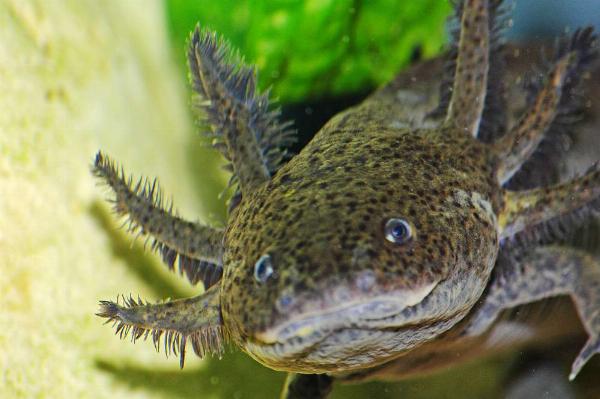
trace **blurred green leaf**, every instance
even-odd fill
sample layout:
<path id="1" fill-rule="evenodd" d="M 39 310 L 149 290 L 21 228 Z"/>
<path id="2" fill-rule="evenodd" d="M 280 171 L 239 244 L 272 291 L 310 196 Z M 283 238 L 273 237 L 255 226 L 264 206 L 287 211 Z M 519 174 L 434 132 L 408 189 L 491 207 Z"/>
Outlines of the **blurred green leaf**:
<path id="1" fill-rule="evenodd" d="M 275 96 L 286 102 L 356 91 L 385 83 L 409 62 L 415 50 L 419 48 L 425 57 L 433 56 L 441 49 L 444 42 L 444 21 L 450 10 L 447 0 L 396 1 L 388 0 L 361 1 L 357 0 L 222 0 L 218 2 L 205 0 L 166 0 L 168 19 L 174 45 L 184 63 L 183 45 L 196 23 L 209 27 L 223 35 L 237 47 L 250 63 L 256 64 L 260 73 L 260 83 L 263 88 L 273 86 Z"/>

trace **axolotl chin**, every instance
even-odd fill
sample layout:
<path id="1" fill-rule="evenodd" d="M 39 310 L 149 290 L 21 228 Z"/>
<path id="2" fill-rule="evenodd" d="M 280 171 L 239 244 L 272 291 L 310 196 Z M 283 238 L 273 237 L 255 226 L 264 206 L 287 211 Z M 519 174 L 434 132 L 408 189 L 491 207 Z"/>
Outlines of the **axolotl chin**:
<path id="1" fill-rule="evenodd" d="M 102 300 L 99 315 L 113 322 L 121 336 L 151 337 L 157 347 L 163 337 L 165 349 L 179 354 L 182 367 L 188 341 L 196 354 L 221 353 L 225 342 L 233 343 L 265 366 L 291 373 L 282 397 L 326 397 L 334 379 L 371 378 L 382 372 L 400 377 L 453 362 L 442 354 L 466 348 L 479 355 L 486 353 L 484 342 L 501 311 L 563 294 L 571 297 L 589 339 L 573 363 L 571 379 L 600 348 L 600 265 L 590 254 L 556 243 L 600 208 L 600 168 L 592 165 L 586 174 L 564 181 L 520 190 L 514 179 L 524 179 L 524 168 L 543 142 L 553 139 L 548 133 L 559 118 L 575 112 L 576 92 L 582 76 L 597 56 L 597 38 L 591 28 L 578 30 L 558 46 L 542 82 L 533 91 L 523 113 L 508 127 L 506 123 L 507 106 L 502 90 L 502 53 L 498 33 L 502 20 L 501 0 L 466 0 L 455 4 L 458 24 L 437 107 L 417 124 L 394 119 L 394 97 L 377 95 L 329 120 L 300 153 L 290 158 L 285 150 L 295 134 L 288 122 L 279 122 L 280 112 L 269 108 L 268 94 L 258 92 L 254 68 L 243 65 L 227 44 L 210 31 L 197 28 L 190 38 L 188 57 L 192 84 L 215 145 L 229 162 L 235 188 L 225 229 L 181 220 L 163 200 L 156 183 L 142 180 L 136 185 L 106 156 L 99 152 L 92 170 L 114 190 L 116 213 L 128 217 L 131 229 L 153 237 L 153 246 L 172 270 L 176 264 L 193 284 L 202 282 L 206 291 L 197 297 L 152 304 L 130 298 L 119 303 Z"/>

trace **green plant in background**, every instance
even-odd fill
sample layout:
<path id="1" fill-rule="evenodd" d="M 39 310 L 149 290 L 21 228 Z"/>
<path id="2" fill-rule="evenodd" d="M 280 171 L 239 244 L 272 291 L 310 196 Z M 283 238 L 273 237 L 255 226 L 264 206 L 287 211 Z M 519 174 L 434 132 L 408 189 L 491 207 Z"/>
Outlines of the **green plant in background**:
<path id="1" fill-rule="evenodd" d="M 324 95 L 330 96 L 361 90 L 387 82 L 408 62 L 417 49 L 426 57 L 438 54 L 444 42 L 444 22 L 450 10 L 447 0 L 400 1 L 396 0 L 230 0 L 210 1 L 188 0 L 166 0 L 168 20 L 175 49 L 179 52 L 183 63 L 183 46 L 196 23 L 209 27 L 231 41 L 250 62 L 256 64 L 260 73 L 260 84 L 264 87 L 273 86 L 275 95 L 285 102 L 295 102 Z"/>

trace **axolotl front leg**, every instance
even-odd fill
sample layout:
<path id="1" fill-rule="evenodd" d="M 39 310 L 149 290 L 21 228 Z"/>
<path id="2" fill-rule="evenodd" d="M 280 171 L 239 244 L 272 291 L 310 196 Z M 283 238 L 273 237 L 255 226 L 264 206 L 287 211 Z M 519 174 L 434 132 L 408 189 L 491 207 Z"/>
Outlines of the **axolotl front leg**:
<path id="1" fill-rule="evenodd" d="M 478 336 L 487 330 L 503 310 L 559 295 L 570 295 L 574 303 L 583 324 L 590 337 L 573 364 L 570 379 L 574 378 L 586 362 L 596 353 L 600 352 L 600 263 L 587 253 L 568 247 L 552 246 L 536 248 L 519 260 L 506 260 L 498 263 L 483 303 L 477 309 L 470 320 L 464 334 L 468 336 Z"/>
<path id="2" fill-rule="evenodd" d="M 325 374 L 305 374 L 289 373 L 286 379 L 284 387 L 280 397 L 282 399 L 321 399 L 326 398 L 333 388 L 333 378 Z"/>

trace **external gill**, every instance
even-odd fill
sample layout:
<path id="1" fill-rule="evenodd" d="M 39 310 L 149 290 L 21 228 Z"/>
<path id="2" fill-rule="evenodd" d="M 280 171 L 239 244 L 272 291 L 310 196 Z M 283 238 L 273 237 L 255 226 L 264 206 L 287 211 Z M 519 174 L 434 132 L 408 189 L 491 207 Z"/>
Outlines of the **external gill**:
<path id="1" fill-rule="evenodd" d="M 478 139 L 484 142 L 489 142 L 505 131 L 507 118 L 504 71 L 505 67 L 504 48 L 502 37 L 503 31 L 509 26 L 508 7 L 500 0 L 491 0 L 488 7 L 489 41 L 489 66 L 486 92 L 494 95 L 485 95 L 485 103 L 477 135 Z M 449 21 L 451 28 L 451 45 L 447 54 L 440 86 L 440 100 L 438 106 L 428 115 L 435 119 L 446 116 L 447 111 L 452 97 L 458 57 L 461 32 L 461 22 L 464 8 L 462 0 L 452 0 L 454 12 Z"/>
<path id="2" fill-rule="evenodd" d="M 595 165 L 584 175 L 567 182 L 548 187 L 516 192 L 507 191 L 504 195 L 506 205 L 499 218 L 502 239 L 510 238 L 524 231 L 531 229 L 537 229 L 557 218 L 565 217 L 584 210 L 592 212 L 600 210 L 600 165 Z"/>
<path id="3" fill-rule="evenodd" d="M 494 149 L 500 161 L 497 171 L 497 177 L 500 184 L 505 184 L 533 154 L 549 129 L 556 117 L 561 111 L 561 102 L 572 102 L 573 88 L 578 83 L 580 74 L 598 56 L 596 46 L 597 37 L 591 28 L 576 31 L 568 43 L 559 50 L 553 67 L 543 88 L 538 92 L 534 102 L 527 112 L 510 131 L 510 132 L 494 143 Z"/>
<path id="4" fill-rule="evenodd" d="M 116 329 L 116 334 L 123 339 L 130 335 L 133 343 L 142 337 L 145 341 L 150 335 L 155 347 L 159 352 L 161 339 L 164 335 L 164 350 L 167 356 L 171 353 L 180 356 L 180 367 L 184 366 L 186 344 L 190 340 L 195 353 L 200 357 L 204 357 L 209 353 L 221 356 L 227 336 L 223 329 L 218 292 L 218 287 L 214 287 L 200 295 L 192 298 L 176 300 L 157 304 L 150 304 L 139 299 L 127 298 L 123 297 L 123 303 L 107 301 L 101 301 L 98 316 L 107 318 L 107 323 L 113 323 Z"/>
<path id="5" fill-rule="evenodd" d="M 109 158 L 99 152 L 96 157 L 93 167 L 93 173 L 111 187 L 115 194 L 114 207 L 117 214 L 128 218 L 129 231 L 151 235 L 154 239 L 151 247 L 158 251 L 170 269 L 174 269 L 174 264 L 178 259 L 180 273 L 185 274 L 192 284 L 202 281 L 206 289 L 218 282 L 222 275 L 221 256 L 223 231 L 184 220 L 175 215 L 171 205 L 165 207 L 159 186 L 155 180 L 151 182 L 140 179 L 134 186 L 132 177 L 126 177 L 124 172 Z"/>
<path id="6" fill-rule="evenodd" d="M 233 172 L 233 182 L 238 182 L 243 196 L 270 179 L 272 175 L 284 161 L 287 155 L 283 148 L 294 142 L 294 131 L 290 128 L 291 122 L 279 123 L 278 118 L 280 113 L 279 109 L 269 110 L 269 93 L 259 93 L 256 84 L 256 74 L 254 68 L 246 66 L 225 41 L 217 38 L 216 34 L 197 27 L 190 39 L 188 54 L 188 61 L 192 86 L 199 98 L 196 104 L 206 117 L 213 134 L 215 146 L 230 163 L 229 169 Z"/>
<path id="7" fill-rule="evenodd" d="M 488 76 L 490 49 L 489 16 L 489 3 L 497 0 L 466 0 L 462 7 L 461 26 L 452 95 L 448 108 L 445 125 L 475 137 L 478 135 L 479 127 L 483 113 L 486 96 Z"/>

